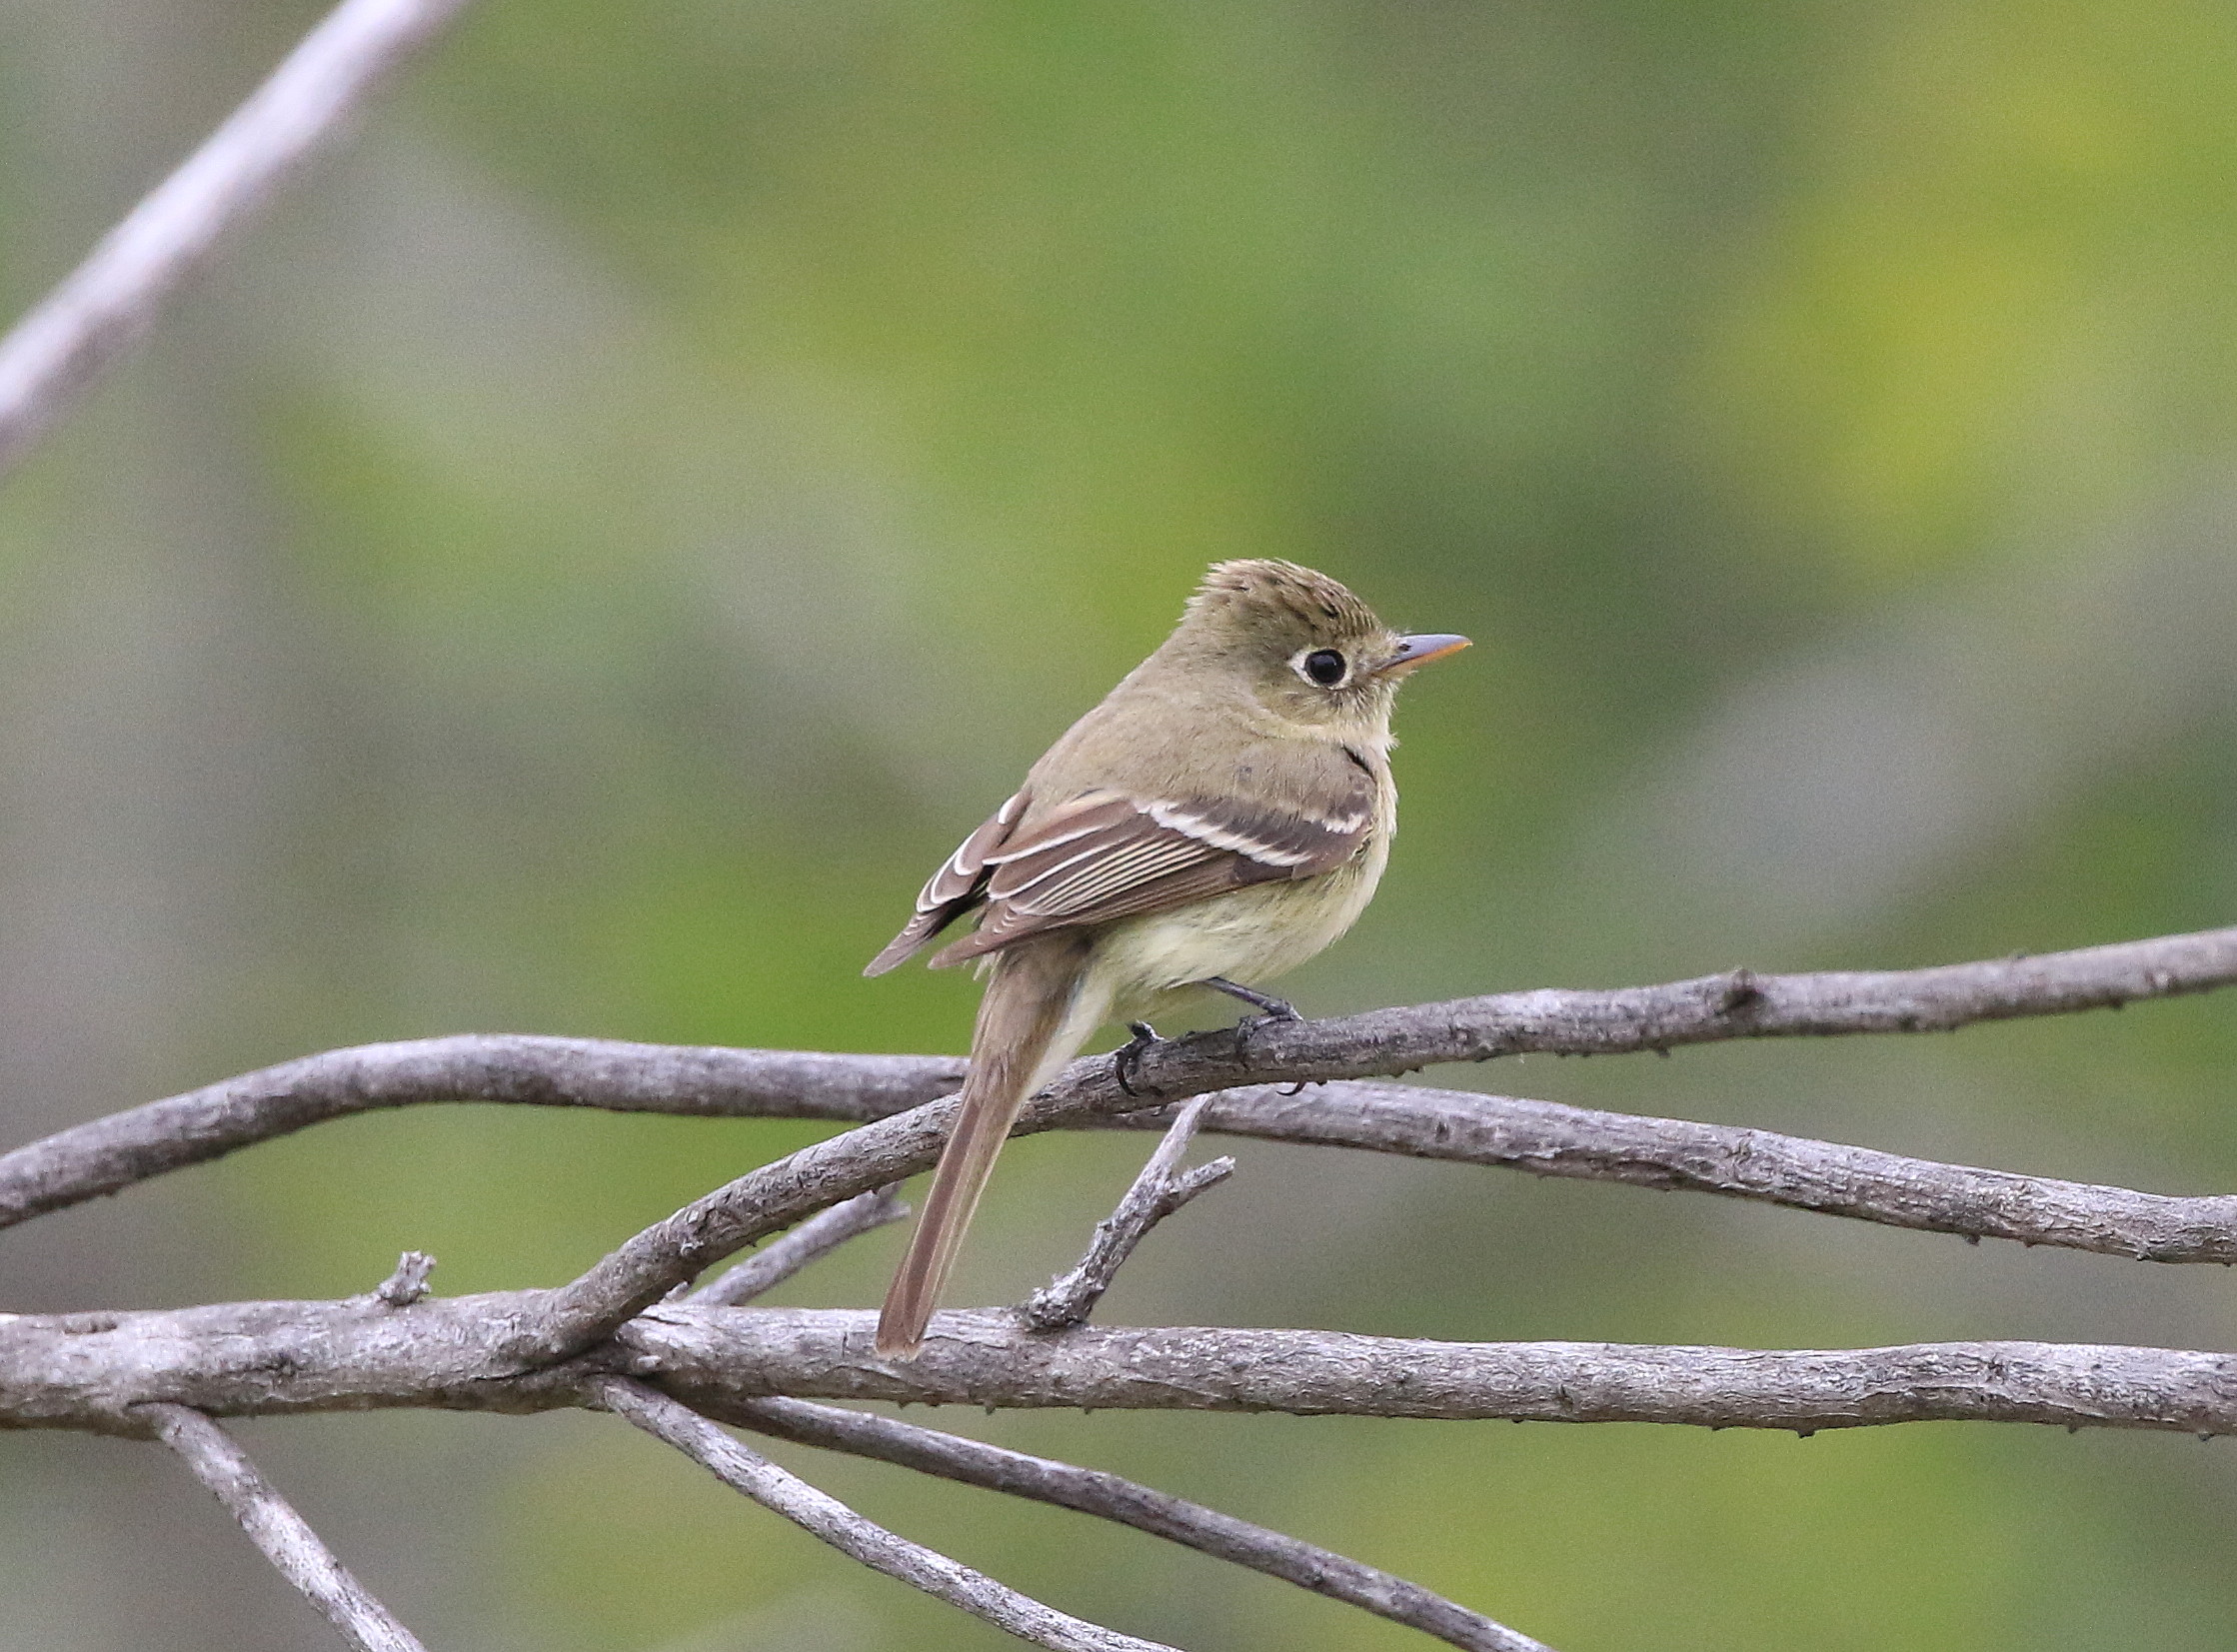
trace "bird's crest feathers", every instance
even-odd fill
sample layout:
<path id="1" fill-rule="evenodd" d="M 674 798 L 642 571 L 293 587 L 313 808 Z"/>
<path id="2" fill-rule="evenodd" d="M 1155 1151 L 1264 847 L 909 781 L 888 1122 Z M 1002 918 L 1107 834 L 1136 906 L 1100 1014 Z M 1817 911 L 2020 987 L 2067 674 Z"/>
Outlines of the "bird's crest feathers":
<path id="1" fill-rule="evenodd" d="M 1237 622 L 1246 625 L 1271 622 L 1307 635 L 1344 637 L 1382 634 L 1388 629 L 1369 607 L 1336 580 L 1298 565 L 1273 559 L 1242 559 L 1213 564 L 1186 606 L 1184 622 Z"/>

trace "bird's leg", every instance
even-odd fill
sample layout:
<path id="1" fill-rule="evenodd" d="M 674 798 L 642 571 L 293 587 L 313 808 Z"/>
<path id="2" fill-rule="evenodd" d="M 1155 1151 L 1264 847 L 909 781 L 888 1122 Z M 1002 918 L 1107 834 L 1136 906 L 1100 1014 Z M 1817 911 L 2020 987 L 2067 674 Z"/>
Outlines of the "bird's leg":
<path id="1" fill-rule="evenodd" d="M 1139 1095 L 1131 1080 L 1137 1076 L 1141 1056 L 1149 1048 L 1162 1041 L 1154 1027 L 1145 1020 L 1134 1020 L 1127 1023 L 1131 1036 L 1126 1043 L 1114 1052 L 1115 1074 L 1121 1090 L 1129 1096 Z"/>
<path id="2" fill-rule="evenodd" d="M 1246 1048 L 1252 1032 L 1270 1022 L 1301 1019 L 1299 1012 L 1286 1000 L 1240 984 L 1223 977 L 1205 977 L 1201 984 L 1238 999 L 1256 1008 L 1260 1013 L 1240 1019 L 1237 1024 L 1238 1047 Z M 1283 1092 L 1292 1095 L 1300 1092 L 1304 1084 L 1300 1081 Z"/>
<path id="3" fill-rule="evenodd" d="M 1205 977 L 1200 983 L 1252 1006 L 1259 1011 L 1258 1015 L 1246 1018 L 1245 1025 L 1278 1020 L 1295 1020 L 1301 1018 L 1293 1005 L 1285 1000 L 1220 976 Z"/>

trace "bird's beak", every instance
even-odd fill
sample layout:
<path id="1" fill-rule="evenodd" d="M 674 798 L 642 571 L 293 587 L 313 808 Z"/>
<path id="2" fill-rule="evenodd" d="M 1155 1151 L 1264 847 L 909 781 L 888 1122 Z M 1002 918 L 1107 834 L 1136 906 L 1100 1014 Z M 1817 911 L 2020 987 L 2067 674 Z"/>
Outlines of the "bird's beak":
<path id="1" fill-rule="evenodd" d="M 1470 646 L 1470 640 L 1463 636 L 1448 634 L 1419 634 L 1401 637 L 1396 653 L 1379 670 L 1377 675 L 1391 677 L 1403 675 L 1424 664 L 1446 657 Z"/>

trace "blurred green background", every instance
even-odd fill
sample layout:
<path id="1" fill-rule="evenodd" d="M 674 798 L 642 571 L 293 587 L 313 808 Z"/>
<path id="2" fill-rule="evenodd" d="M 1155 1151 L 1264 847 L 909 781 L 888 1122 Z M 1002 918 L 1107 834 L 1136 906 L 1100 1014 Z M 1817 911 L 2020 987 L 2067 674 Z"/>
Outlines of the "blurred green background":
<path id="1" fill-rule="evenodd" d="M 360 1040 L 493 1028 L 842 1049 L 961 1049 L 975 991 L 952 974 L 857 978 L 925 875 L 1057 733 L 1161 636 L 1206 561 L 1272 553 L 1329 569 L 1400 623 L 1476 637 L 1401 709 L 1405 826 L 1382 896 L 1352 937 L 1289 983 L 1310 1012 L 1541 984 L 1618 984 L 1723 968 L 1912 964 L 2219 924 L 2237 907 L 2237 11 L 2206 3 L 969 4 L 484 1 L 362 138 L 245 241 L 0 497 L 0 1137 L 10 1142 L 273 1059 Z M 2237 1646 L 2237 1447 L 2178 1438 L 1945 1425 L 1820 1437 L 1174 1416 L 965 1416 L 942 1423 L 1125 1472 L 1382 1563 L 1573 1652 Z M 1304 1324 L 1413 1335 L 1835 1345 L 1980 1335 L 2229 1346 L 2229 1276 L 1957 1241 L 1641 1191 L 1245 1144 L 1241 1176 L 1155 1236 L 1106 1305 L 1110 1320 Z M 388 1415 L 244 1425 L 265 1467 L 431 1646 L 480 1652 L 845 1652 L 1012 1643 L 844 1562 L 610 1419 Z M 361 1291 L 417 1245 L 447 1291 L 557 1281 L 688 1196 L 813 1136 L 809 1127 L 439 1108 L 336 1125 L 0 1236 L 0 1306 L 17 1310 Z M 1510 1063 L 1433 1078 L 2178 1192 L 2237 1179 L 2237 997 L 1918 1040 L 1716 1048 L 1662 1062 Z M 222 115 L 317 14 L 249 0 L 21 0 L 0 9 L 0 300 L 18 312 Z M 0 1646 L 57 1652 L 302 1646 L 323 1632 L 184 1475 L 136 1445 L 25 1435 L 0 1445 Z M 839 1496 L 1069 1609 L 1195 1650 L 1425 1645 L 1346 1609 L 1094 1523 L 864 1464 L 783 1453 Z M 984 1214 L 959 1294 L 1008 1301 L 1071 1258 L 1147 1143 L 1044 1136 L 1013 1149 Z M 795 1282 L 785 1301 L 869 1305 L 900 1242 L 888 1231 Z"/>

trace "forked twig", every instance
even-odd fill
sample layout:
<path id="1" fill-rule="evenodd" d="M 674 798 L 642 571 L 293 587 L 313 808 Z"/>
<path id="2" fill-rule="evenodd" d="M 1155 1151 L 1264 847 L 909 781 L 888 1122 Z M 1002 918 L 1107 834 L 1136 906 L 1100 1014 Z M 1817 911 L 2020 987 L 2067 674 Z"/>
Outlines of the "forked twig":
<path id="1" fill-rule="evenodd" d="M 1543 1644 L 1410 1582 L 1324 1548 L 1103 1471 L 1034 1456 L 880 1415 L 783 1398 L 734 1401 L 706 1412 L 719 1420 L 811 1446 L 843 1451 L 1114 1521 L 1353 1605 L 1473 1652 L 1550 1652 Z"/>
<path id="2" fill-rule="evenodd" d="M 657 1390 L 622 1376 L 594 1379 L 585 1392 L 596 1402 L 686 1454 L 722 1481 L 870 1568 L 927 1592 L 1016 1636 L 1056 1652 L 1178 1652 L 1168 1646 L 1119 1633 L 1055 1610 L 946 1556 L 895 1535 L 758 1454 L 695 1411 Z"/>
<path id="3" fill-rule="evenodd" d="M 426 1652 L 421 1642 L 399 1623 L 340 1562 L 294 1508 L 262 1476 L 235 1441 L 209 1417 L 189 1407 L 157 1401 L 132 1408 L 233 1515 L 266 1558 L 361 1652 Z"/>
<path id="4" fill-rule="evenodd" d="M 11 468 L 102 374 L 146 335 L 166 303 L 211 257 L 227 235 L 262 208 L 296 172 L 337 142 L 382 83 L 462 9 L 467 0 L 343 0 L 194 154 L 133 209 L 71 274 L 0 342 L 0 477 Z"/>
<path id="5" fill-rule="evenodd" d="M 737 1306 L 752 1301 L 818 1259 L 857 1236 L 907 1218 L 912 1208 L 899 1196 L 899 1184 L 889 1184 L 831 1206 L 778 1237 L 706 1285 L 690 1293 L 686 1300 L 705 1306 Z"/>
<path id="6" fill-rule="evenodd" d="M 1234 1172 L 1235 1160 L 1226 1155 L 1189 1170 L 1176 1173 L 1210 1100 L 1201 1096 L 1184 1106 L 1111 1215 L 1099 1221 L 1088 1249 L 1079 1264 L 1030 1295 L 1020 1311 L 1035 1330 L 1055 1331 L 1084 1323 L 1122 1265 L 1152 1226 Z"/>

